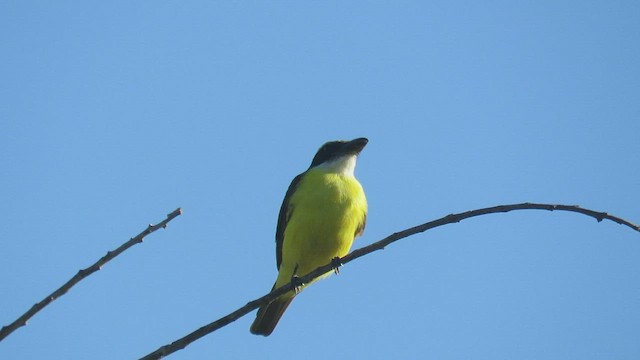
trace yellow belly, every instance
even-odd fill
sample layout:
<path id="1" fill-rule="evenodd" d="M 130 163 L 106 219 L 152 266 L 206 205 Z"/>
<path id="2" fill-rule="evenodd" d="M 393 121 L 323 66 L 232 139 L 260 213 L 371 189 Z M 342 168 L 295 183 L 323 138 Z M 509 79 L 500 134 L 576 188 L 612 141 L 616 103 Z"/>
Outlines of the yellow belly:
<path id="1" fill-rule="evenodd" d="M 293 275 L 302 276 L 327 263 L 336 257 L 343 257 L 348 253 L 352 245 L 357 229 L 364 223 L 367 210 L 367 204 L 363 189 L 357 180 L 352 176 L 333 173 L 324 173 L 320 170 L 311 169 L 304 177 L 289 202 L 292 209 L 292 213 L 285 230 L 282 252 L 282 261 L 276 287 L 281 286 L 289 282 Z"/>

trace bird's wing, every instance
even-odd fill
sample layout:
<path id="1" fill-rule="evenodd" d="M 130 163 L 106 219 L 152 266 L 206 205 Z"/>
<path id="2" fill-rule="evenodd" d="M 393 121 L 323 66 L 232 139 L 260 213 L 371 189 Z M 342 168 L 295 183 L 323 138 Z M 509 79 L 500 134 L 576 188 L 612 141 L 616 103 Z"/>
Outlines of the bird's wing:
<path id="1" fill-rule="evenodd" d="M 280 209 L 277 225 L 276 234 L 276 255 L 277 265 L 278 271 L 282 260 L 282 250 L 284 238 L 284 233 L 288 222 L 294 209 L 290 206 L 289 202 L 291 197 L 295 191 L 304 173 L 302 173 L 295 177 L 292 181 L 287 191 L 284 199 Z"/>

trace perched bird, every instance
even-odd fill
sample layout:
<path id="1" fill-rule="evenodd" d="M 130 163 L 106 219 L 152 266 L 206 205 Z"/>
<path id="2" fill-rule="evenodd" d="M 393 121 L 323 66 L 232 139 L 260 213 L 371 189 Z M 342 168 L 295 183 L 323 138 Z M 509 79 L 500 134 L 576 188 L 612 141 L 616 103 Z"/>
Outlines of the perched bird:
<path id="1" fill-rule="evenodd" d="M 276 264 L 279 272 L 273 290 L 290 282 L 293 278 L 306 275 L 318 267 L 328 263 L 337 257 L 344 257 L 349 251 L 355 238 L 363 233 L 366 221 L 367 205 L 365 194 L 361 185 L 354 176 L 356 159 L 368 141 L 365 137 L 348 141 L 334 141 L 325 143 L 316 153 L 309 168 L 294 178 L 287 191 L 279 213 L 276 232 Z M 270 335 L 285 311 L 298 292 L 292 290 L 259 309 L 255 320 L 250 329 L 251 333 L 266 336 Z"/>

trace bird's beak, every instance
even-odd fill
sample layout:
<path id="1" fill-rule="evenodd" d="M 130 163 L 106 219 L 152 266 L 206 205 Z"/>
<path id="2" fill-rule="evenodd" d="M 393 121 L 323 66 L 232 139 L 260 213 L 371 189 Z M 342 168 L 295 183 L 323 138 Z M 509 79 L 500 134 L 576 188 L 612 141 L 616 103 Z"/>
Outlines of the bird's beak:
<path id="1" fill-rule="evenodd" d="M 358 155 L 368 143 L 368 139 L 366 138 L 358 138 L 348 142 L 343 145 L 343 152 Z"/>

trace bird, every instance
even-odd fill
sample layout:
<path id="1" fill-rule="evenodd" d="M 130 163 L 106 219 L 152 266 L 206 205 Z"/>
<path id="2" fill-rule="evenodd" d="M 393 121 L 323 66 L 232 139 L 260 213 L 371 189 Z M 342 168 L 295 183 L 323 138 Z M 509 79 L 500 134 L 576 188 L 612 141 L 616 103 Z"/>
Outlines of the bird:
<path id="1" fill-rule="evenodd" d="M 288 284 L 298 277 L 306 275 L 317 268 L 348 254 L 355 239 L 363 234 L 366 223 L 368 205 L 363 188 L 354 175 L 357 158 L 368 142 L 368 138 L 359 138 L 349 141 L 330 141 L 321 146 L 313 158 L 308 169 L 294 178 L 289 186 L 279 212 L 276 230 L 276 260 L 278 275 L 272 290 Z M 296 287 L 267 304 L 259 308 L 255 319 L 250 328 L 250 332 L 256 335 L 269 336 L 296 295 L 310 282 Z M 317 279 L 327 277 L 332 272 L 328 272 Z"/>

